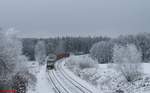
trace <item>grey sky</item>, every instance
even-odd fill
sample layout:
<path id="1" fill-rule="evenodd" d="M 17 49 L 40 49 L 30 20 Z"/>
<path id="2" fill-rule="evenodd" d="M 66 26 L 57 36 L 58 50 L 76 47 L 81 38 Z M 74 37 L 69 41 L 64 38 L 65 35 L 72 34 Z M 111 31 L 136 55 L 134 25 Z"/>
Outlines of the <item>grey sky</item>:
<path id="1" fill-rule="evenodd" d="M 138 32 L 150 32 L 150 0 L 0 0 L 0 26 L 4 28 L 8 28 L 13 27 L 20 31 L 20 35 L 22 36 L 35 37 L 45 37 L 64 36 L 68 35 L 69 36 L 87 36 L 91 35 L 95 36 L 104 35 L 114 37 L 120 34 L 134 34 Z"/>

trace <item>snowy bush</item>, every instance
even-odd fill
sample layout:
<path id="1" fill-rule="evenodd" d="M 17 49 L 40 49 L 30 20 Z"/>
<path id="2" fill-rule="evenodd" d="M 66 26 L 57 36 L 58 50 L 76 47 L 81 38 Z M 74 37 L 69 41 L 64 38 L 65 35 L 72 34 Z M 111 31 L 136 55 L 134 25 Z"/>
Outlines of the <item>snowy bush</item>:
<path id="1" fill-rule="evenodd" d="M 98 80 L 96 80 L 97 84 L 97 88 L 99 88 L 99 89 L 104 91 L 104 93 L 116 93 L 116 90 L 124 88 L 122 89 L 125 90 L 124 85 L 126 82 L 125 78 L 124 78 L 122 74 L 121 76 L 121 73 L 115 71 L 114 69 L 110 68 L 106 67 L 108 68 L 99 68 L 96 75 L 92 77 L 94 77 Z"/>
<path id="2" fill-rule="evenodd" d="M 35 58 L 37 62 L 38 60 L 39 64 L 43 65 L 44 64 L 45 64 L 46 53 L 46 49 L 45 42 L 43 41 L 38 41 L 35 47 Z"/>
<path id="3" fill-rule="evenodd" d="M 109 41 L 103 41 L 99 42 L 93 45 L 91 49 L 90 50 L 90 54 L 92 58 L 98 60 L 99 63 L 105 63 L 112 62 L 113 48 L 113 43 Z"/>
<path id="4" fill-rule="evenodd" d="M 95 61 L 88 56 L 73 56 L 69 58 L 68 58 L 66 62 L 66 66 L 77 75 L 83 79 L 86 79 L 84 80 L 91 82 L 89 83 L 94 83 L 95 82 L 94 79 L 91 78 L 96 72 L 98 66 L 98 62 L 96 61 Z"/>
<path id="5" fill-rule="evenodd" d="M 135 45 L 130 45 L 132 44 L 125 46 L 121 46 L 115 45 L 114 47 L 113 60 L 115 64 L 116 62 L 117 66 L 115 67 L 120 70 L 127 80 L 128 81 L 130 82 L 136 80 L 140 77 L 141 77 L 141 73 L 142 69 L 140 62 L 141 62 L 141 56 L 140 52 L 136 49 Z"/>
<path id="6" fill-rule="evenodd" d="M 73 69 L 76 68 L 76 69 L 79 69 L 82 70 L 87 68 L 95 68 L 97 65 L 98 63 L 89 57 L 80 57 L 80 56 L 73 56 L 67 59 L 66 65 L 71 69 L 71 68 Z M 73 67 L 73 68 L 72 67 Z"/>
<path id="7" fill-rule="evenodd" d="M 96 79 L 97 78 L 93 77 L 96 73 L 97 75 L 97 68 L 87 68 L 80 71 L 80 78 L 82 78 L 82 79 L 87 81 L 88 82 L 89 82 L 94 85 L 97 85 Z"/>

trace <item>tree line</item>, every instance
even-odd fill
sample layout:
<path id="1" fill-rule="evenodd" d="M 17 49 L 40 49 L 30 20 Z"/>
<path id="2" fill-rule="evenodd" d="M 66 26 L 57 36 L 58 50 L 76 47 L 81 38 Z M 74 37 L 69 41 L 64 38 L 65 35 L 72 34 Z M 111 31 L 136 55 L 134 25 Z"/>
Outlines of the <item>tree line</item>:
<path id="1" fill-rule="evenodd" d="M 41 39 L 29 38 L 25 38 L 22 40 L 23 44 L 23 54 L 29 57 L 30 60 L 34 60 L 35 59 L 34 55 L 35 53 L 34 49 L 38 41 L 42 41 L 41 40 L 45 42 L 46 50 L 46 54 L 63 52 L 72 53 L 82 52 L 84 54 L 91 53 L 89 54 L 95 55 L 93 56 L 99 55 L 98 57 L 98 61 L 101 63 L 105 63 L 112 62 L 112 55 L 113 49 L 112 49 L 115 44 L 116 44 L 120 45 L 125 46 L 128 44 L 134 44 L 141 53 L 142 55 L 142 61 L 144 62 L 148 62 L 150 59 L 150 34 L 148 33 L 140 33 L 136 35 L 130 35 L 120 36 L 116 38 L 102 37 L 66 37 L 58 38 L 60 37 L 55 38 Z M 102 53 L 103 55 L 99 54 Z M 94 51 L 96 52 L 91 52 Z"/>
<path id="2" fill-rule="evenodd" d="M 61 53 L 63 52 L 68 53 L 72 53 L 83 52 L 81 53 L 85 54 L 89 53 L 89 51 L 93 44 L 100 41 L 108 41 L 111 39 L 107 37 L 61 37 L 63 38 L 56 37 L 56 38 L 40 39 L 30 38 L 26 38 L 22 39 L 23 47 L 23 54 L 27 56 L 30 60 L 35 60 L 35 56 L 34 58 L 35 52 L 35 48 L 39 41 L 43 41 L 45 44 L 46 49 L 46 53 L 47 55 L 53 53 Z"/>

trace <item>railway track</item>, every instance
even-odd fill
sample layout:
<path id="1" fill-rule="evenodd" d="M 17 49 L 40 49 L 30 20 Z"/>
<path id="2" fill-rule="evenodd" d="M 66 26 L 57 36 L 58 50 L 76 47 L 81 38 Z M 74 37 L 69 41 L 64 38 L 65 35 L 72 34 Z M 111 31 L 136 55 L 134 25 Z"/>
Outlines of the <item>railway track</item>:
<path id="1" fill-rule="evenodd" d="M 87 92 L 82 91 L 84 90 L 79 89 L 79 87 L 74 85 L 73 83 L 67 84 L 69 85 L 65 87 L 63 84 L 63 82 L 61 82 L 58 78 L 56 74 L 58 74 L 56 72 L 52 70 L 53 71 L 49 71 L 48 74 L 50 82 L 51 81 L 53 88 L 53 89 L 55 92 L 56 93 L 89 93 Z M 73 89 L 71 90 L 67 90 L 69 89 L 68 86 L 74 86 L 71 88 Z M 69 81 L 70 83 L 70 81 L 66 79 L 68 83 Z M 73 88 L 73 87 L 77 87 L 75 88 L 77 89 Z M 65 77 L 64 76 L 64 78 L 65 78 Z M 62 78 L 62 80 L 63 80 L 63 79 Z M 73 85 L 70 85 L 71 84 Z"/>
<path id="2" fill-rule="evenodd" d="M 80 84 L 80 83 L 75 80 L 65 72 L 62 66 L 62 63 L 58 64 L 56 64 L 56 67 L 67 80 L 76 87 L 83 93 L 93 93 L 93 92 L 84 86 Z"/>
<path id="3" fill-rule="evenodd" d="M 63 67 L 65 65 L 61 64 L 64 62 L 57 62 L 55 65 L 56 72 L 55 70 L 50 70 L 46 72 L 48 72 L 49 82 L 50 80 L 52 87 L 53 85 L 53 91 L 54 89 L 55 93 L 97 93 L 95 92 L 94 92 L 90 89 L 87 88 L 82 84 L 77 81 L 69 75 L 66 72 Z"/>
<path id="4" fill-rule="evenodd" d="M 60 91 L 55 84 L 52 78 L 49 74 L 48 72 L 48 79 L 50 82 L 50 86 L 51 84 L 55 93 L 62 93 Z"/>
<path id="5" fill-rule="evenodd" d="M 55 73 L 52 69 L 52 71 L 48 71 L 48 75 L 49 79 L 50 80 L 53 87 L 54 92 L 57 93 L 72 93 L 68 91 L 57 78 L 55 75 Z"/>

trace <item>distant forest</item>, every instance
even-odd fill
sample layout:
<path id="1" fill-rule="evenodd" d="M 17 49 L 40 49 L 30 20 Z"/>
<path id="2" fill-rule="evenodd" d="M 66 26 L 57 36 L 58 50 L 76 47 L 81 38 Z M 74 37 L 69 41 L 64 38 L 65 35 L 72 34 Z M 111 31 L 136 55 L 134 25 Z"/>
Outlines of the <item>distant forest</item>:
<path id="1" fill-rule="evenodd" d="M 44 39 L 26 38 L 22 39 L 23 45 L 23 54 L 25 54 L 30 60 L 34 60 L 34 51 L 35 45 L 36 45 L 38 41 L 44 41 L 45 43 L 47 55 L 53 53 L 72 53 L 76 53 L 80 52 L 84 54 L 90 53 L 90 49 L 91 49 L 93 45 L 102 41 L 106 42 L 97 45 L 101 47 L 100 48 L 102 51 L 103 49 L 105 53 L 102 53 L 105 57 L 105 54 L 107 54 L 106 57 L 107 57 L 109 53 L 110 57 L 109 55 L 110 59 L 109 57 L 110 60 L 112 56 L 111 55 L 113 46 L 116 44 L 120 45 L 125 46 L 128 44 L 134 44 L 141 53 L 142 55 L 142 60 L 143 62 L 147 62 L 150 61 L 150 33 L 140 33 L 136 35 L 130 35 L 120 36 L 116 38 L 102 37 L 103 36 L 97 37 L 71 37 L 53 38 Z M 110 61 L 109 59 L 108 61 Z M 102 44 L 104 45 L 101 45 Z M 105 58 L 104 59 L 105 61 Z"/>
<path id="2" fill-rule="evenodd" d="M 34 55 L 34 51 L 35 45 L 36 45 L 38 41 L 44 41 L 46 46 L 47 55 L 53 53 L 65 52 L 66 53 L 74 53 L 83 52 L 81 53 L 85 54 L 89 53 L 89 51 L 93 44 L 101 41 L 107 41 L 111 40 L 111 39 L 107 37 L 103 37 L 99 36 L 101 37 L 66 37 L 58 38 L 60 37 L 54 38 L 42 39 L 28 38 L 24 38 L 22 39 L 23 45 L 23 54 L 27 56 L 30 60 L 35 60 Z"/>

